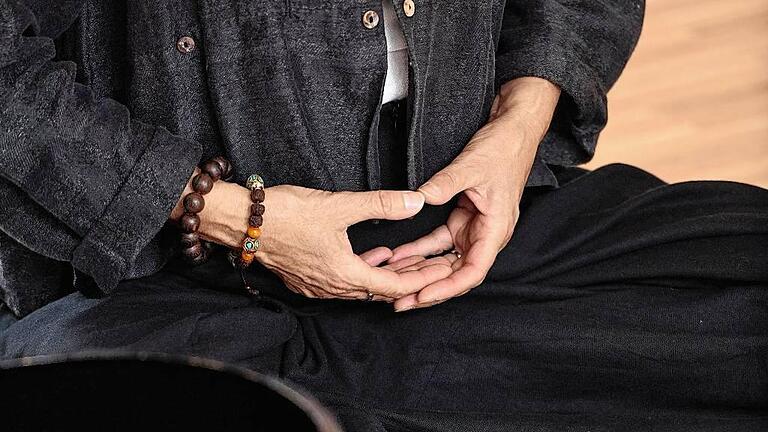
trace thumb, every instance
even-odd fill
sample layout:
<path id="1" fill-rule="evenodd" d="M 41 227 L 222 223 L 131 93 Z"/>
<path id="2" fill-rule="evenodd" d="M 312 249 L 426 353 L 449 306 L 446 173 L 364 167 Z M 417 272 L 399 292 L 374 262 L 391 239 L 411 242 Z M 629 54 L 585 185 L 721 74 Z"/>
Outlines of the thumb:
<path id="1" fill-rule="evenodd" d="M 401 220 L 414 216 L 424 207 L 425 198 L 421 193 L 410 191 L 394 191 L 379 190 L 367 192 L 342 192 L 336 193 L 341 199 L 341 217 L 348 226 L 365 220 L 376 219 Z"/>
<path id="2" fill-rule="evenodd" d="M 454 162 L 434 175 L 418 189 L 425 196 L 426 202 L 431 205 L 443 205 L 456 195 L 472 186 L 468 182 L 466 170 L 461 170 L 459 165 Z"/>

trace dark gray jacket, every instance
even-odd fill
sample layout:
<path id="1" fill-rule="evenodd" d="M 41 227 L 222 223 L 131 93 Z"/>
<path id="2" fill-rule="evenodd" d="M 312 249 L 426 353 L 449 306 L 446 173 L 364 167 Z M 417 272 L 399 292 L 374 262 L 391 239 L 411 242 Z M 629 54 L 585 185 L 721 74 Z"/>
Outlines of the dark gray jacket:
<path id="1" fill-rule="evenodd" d="M 86 283 L 108 293 L 122 280 L 150 274 L 161 268 L 168 255 L 163 226 L 196 162 L 211 155 L 225 154 L 234 162 L 237 180 L 258 171 L 272 184 L 288 183 L 329 190 L 377 189 L 380 176 L 376 141 L 378 110 L 386 67 L 386 47 L 383 24 L 367 29 L 361 18 L 368 9 L 381 13 L 381 0 L 296 0 L 274 1 L 210 0 L 97 1 L 79 0 L 0 0 L 0 241 L 0 297 L 20 316 Z M 408 183 L 413 189 L 451 161 L 485 120 L 499 85 L 518 76 L 540 76 L 560 85 L 564 92 L 552 128 L 542 143 L 529 185 L 556 185 L 549 166 L 578 164 L 591 158 L 598 134 L 606 122 L 606 91 L 618 77 L 639 35 L 644 9 L 643 0 L 495 0 L 491 1 L 417 0 L 413 17 L 403 15 L 402 0 L 394 2 L 410 50 L 411 70 Z M 176 48 L 183 35 L 195 39 L 195 49 L 187 54 Z"/>

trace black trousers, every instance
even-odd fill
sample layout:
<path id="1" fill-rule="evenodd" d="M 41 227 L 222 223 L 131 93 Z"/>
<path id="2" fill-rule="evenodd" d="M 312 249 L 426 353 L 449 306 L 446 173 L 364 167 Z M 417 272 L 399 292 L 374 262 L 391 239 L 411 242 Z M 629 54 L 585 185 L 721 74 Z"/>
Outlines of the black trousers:
<path id="1" fill-rule="evenodd" d="M 174 263 L 155 276 L 124 282 L 116 293 L 100 300 L 72 294 L 11 325 L 0 337 L 0 353 L 5 357 L 105 348 L 183 353 L 221 359 L 282 377 L 306 389 L 334 410 L 349 431 L 670 430 L 765 430 L 768 421 L 768 190 L 730 182 L 692 182 L 668 185 L 644 171 L 625 165 L 612 165 L 592 172 L 564 171 L 560 189 L 527 191 L 515 235 L 496 261 L 485 282 L 466 295 L 429 309 L 396 314 L 388 304 L 307 300 L 289 292 L 268 272 L 255 267 L 246 277 L 264 293 L 259 299 L 240 293 L 241 282 L 222 257 L 193 270 Z M 428 210 L 411 221 L 366 223 L 349 229 L 356 250 L 410 240 L 444 221 L 448 207 Z"/>

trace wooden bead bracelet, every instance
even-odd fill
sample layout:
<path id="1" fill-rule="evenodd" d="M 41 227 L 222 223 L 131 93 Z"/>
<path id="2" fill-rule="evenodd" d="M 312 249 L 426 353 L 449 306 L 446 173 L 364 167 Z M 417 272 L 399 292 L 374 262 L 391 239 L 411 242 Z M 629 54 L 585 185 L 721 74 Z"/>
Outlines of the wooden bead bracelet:
<path id="1" fill-rule="evenodd" d="M 237 251 L 230 251 L 229 257 L 232 264 L 235 268 L 243 269 L 249 266 L 253 261 L 260 246 L 261 227 L 265 210 L 263 203 L 265 198 L 264 183 L 262 178 L 257 174 L 253 174 L 246 180 L 246 186 L 250 191 L 250 198 L 252 202 L 250 209 L 250 213 L 246 235 L 241 245 L 241 249 Z"/>
<path id="2" fill-rule="evenodd" d="M 207 261 L 211 250 L 209 244 L 201 240 L 197 232 L 200 226 L 201 221 L 198 215 L 205 207 L 205 201 L 203 197 L 212 190 L 214 183 L 221 179 L 229 178 L 231 174 L 231 165 L 227 159 L 220 156 L 208 160 L 200 167 L 201 171 L 192 180 L 191 185 L 193 190 L 183 198 L 184 213 L 180 220 L 182 255 L 186 261 L 193 265 L 198 265 Z"/>

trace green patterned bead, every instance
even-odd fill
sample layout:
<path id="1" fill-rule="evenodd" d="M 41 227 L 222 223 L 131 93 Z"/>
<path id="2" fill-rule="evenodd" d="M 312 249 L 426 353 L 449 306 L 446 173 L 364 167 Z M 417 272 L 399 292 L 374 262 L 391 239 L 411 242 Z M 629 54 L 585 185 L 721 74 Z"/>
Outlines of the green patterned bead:
<path id="1" fill-rule="evenodd" d="M 250 253 L 256 253 L 260 246 L 260 242 L 259 239 L 246 238 L 243 242 L 243 250 Z"/>
<path id="2" fill-rule="evenodd" d="M 260 189 L 264 187 L 264 182 L 261 176 L 257 174 L 253 174 L 248 177 L 248 178 L 246 182 L 246 187 L 251 190 L 258 189 Z"/>

